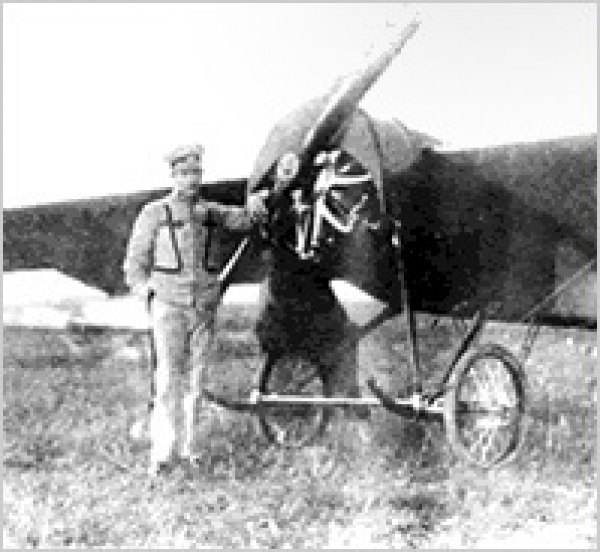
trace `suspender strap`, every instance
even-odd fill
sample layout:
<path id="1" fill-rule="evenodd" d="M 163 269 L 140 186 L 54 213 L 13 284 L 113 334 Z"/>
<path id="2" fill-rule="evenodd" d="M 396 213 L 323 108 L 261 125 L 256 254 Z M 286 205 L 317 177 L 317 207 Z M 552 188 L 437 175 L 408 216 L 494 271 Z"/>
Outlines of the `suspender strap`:
<path id="1" fill-rule="evenodd" d="M 179 248 L 175 233 L 175 226 L 173 222 L 172 212 L 170 207 L 168 204 L 164 204 L 170 235 L 173 250 L 177 259 L 177 267 L 170 267 L 154 266 L 153 270 L 160 272 L 171 274 L 177 274 L 181 272 L 183 268 L 183 262 L 180 249 Z"/>
<path id="2" fill-rule="evenodd" d="M 213 233 L 217 225 L 213 218 L 213 213 L 209 208 L 204 225 L 207 231 L 205 241 L 203 261 L 203 266 L 206 272 L 213 274 L 219 272 L 220 267 L 211 259 L 211 252 L 214 247 L 213 240 Z"/>

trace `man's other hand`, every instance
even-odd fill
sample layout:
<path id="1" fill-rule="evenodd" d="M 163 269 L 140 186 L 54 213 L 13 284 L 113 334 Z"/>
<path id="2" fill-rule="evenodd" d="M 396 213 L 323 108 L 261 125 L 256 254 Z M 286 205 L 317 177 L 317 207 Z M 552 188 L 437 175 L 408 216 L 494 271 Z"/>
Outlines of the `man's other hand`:
<path id="1" fill-rule="evenodd" d="M 250 194 L 249 194 L 247 202 L 247 208 L 249 213 L 251 217 L 254 222 L 264 221 L 268 215 L 268 211 L 265 202 L 269 194 L 268 190 L 262 190 L 262 191 Z"/>

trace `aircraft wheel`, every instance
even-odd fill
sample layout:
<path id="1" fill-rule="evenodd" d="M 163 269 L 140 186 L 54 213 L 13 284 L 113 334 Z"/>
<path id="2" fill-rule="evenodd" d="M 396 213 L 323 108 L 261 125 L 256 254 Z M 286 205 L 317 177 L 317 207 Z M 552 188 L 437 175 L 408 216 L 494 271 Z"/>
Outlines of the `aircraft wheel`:
<path id="1" fill-rule="evenodd" d="M 313 405 L 282 405 L 280 406 L 267 406 L 261 409 L 258 417 L 261 431 L 269 441 L 288 448 L 299 448 L 309 443 L 322 434 L 330 414 L 328 407 Z M 259 386 L 259 391 L 264 394 L 291 395 L 299 395 L 311 397 L 323 397 L 330 396 L 330 389 L 326 379 L 317 365 L 304 357 L 284 355 L 266 364 L 260 375 Z"/>
<path id="2" fill-rule="evenodd" d="M 444 419 L 449 442 L 454 452 L 460 457 L 470 463 L 484 468 L 494 467 L 514 459 L 525 438 L 527 426 L 527 391 L 526 378 L 520 362 L 509 350 L 497 344 L 484 344 L 465 353 L 454 371 L 444 403 Z"/>

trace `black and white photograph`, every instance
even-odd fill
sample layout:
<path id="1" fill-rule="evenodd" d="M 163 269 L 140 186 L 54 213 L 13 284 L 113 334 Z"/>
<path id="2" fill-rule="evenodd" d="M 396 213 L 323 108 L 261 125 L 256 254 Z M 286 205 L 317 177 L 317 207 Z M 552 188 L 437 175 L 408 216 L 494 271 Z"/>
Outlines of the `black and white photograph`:
<path id="1" fill-rule="evenodd" d="M 593 2 L 532 3 L 2 3 L 3 50 L 3 549 L 597 549 L 597 4 Z"/>

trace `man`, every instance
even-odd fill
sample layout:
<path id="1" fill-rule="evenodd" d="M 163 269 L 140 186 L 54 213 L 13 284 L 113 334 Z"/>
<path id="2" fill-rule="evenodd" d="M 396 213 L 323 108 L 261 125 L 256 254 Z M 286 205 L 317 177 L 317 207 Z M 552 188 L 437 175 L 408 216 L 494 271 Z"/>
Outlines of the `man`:
<path id="1" fill-rule="evenodd" d="M 267 214 L 262 195 L 249 195 L 246 207 L 227 206 L 197 198 L 202 179 L 202 146 L 192 145 L 180 147 L 167 157 L 173 181 L 172 194 L 144 206 L 133 226 L 124 264 L 125 280 L 132 291 L 148 303 L 156 355 L 155 394 L 150 420 L 150 436 L 151 444 L 149 474 L 156 475 L 167 470 L 176 457 L 193 463 L 196 459 L 194 431 L 201 401 L 206 355 L 213 339 L 215 314 L 222 294 L 217 269 L 208 262 L 214 242 L 211 238 L 212 226 L 220 226 L 233 230 L 248 231 Z"/>

